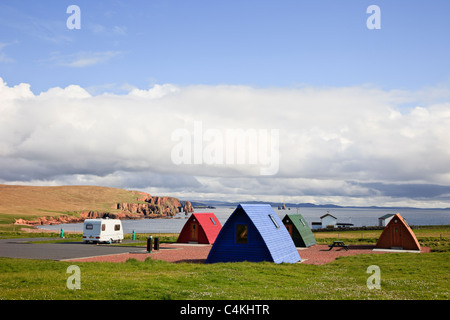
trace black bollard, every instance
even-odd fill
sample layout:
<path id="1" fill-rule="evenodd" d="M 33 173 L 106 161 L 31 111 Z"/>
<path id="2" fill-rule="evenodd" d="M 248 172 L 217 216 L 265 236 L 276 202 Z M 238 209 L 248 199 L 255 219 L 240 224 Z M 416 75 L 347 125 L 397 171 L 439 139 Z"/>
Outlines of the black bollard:
<path id="1" fill-rule="evenodd" d="M 154 243 L 154 250 L 158 251 L 159 249 L 159 243 L 160 245 L 159 237 L 156 237 Z"/>
<path id="2" fill-rule="evenodd" d="M 152 236 L 150 235 L 147 240 L 147 252 L 151 253 L 152 251 Z"/>

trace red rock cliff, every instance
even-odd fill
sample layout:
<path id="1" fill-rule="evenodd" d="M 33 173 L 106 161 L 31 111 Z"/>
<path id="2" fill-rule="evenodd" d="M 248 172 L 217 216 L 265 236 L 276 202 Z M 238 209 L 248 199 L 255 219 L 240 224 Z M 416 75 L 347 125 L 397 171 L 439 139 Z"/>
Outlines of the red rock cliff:
<path id="1" fill-rule="evenodd" d="M 137 196 L 136 199 L 137 202 L 131 203 L 118 203 L 112 206 L 110 211 L 82 211 L 76 216 L 61 215 L 56 217 L 49 217 L 43 216 L 33 220 L 15 219 L 15 224 L 30 225 L 48 225 L 66 223 L 75 223 L 82 222 L 86 219 L 104 218 L 106 217 L 122 219 L 129 219 L 152 218 L 170 216 L 174 216 L 181 210 L 181 203 L 177 198 L 169 197 L 151 196 L 150 194 L 143 192 L 135 192 Z"/>
<path id="2" fill-rule="evenodd" d="M 189 202 L 191 201 L 186 201 L 184 205 L 183 211 L 184 211 L 186 215 L 192 212 L 194 212 L 194 209 L 191 203 Z"/>
<path id="3" fill-rule="evenodd" d="M 180 211 L 181 205 L 179 200 L 175 198 L 171 197 L 166 197 L 152 196 L 148 194 L 143 193 L 139 193 L 139 197 L 137 199 L 141 203 L 118 203 L 115 209 L 134 214 L 138 214 L 143 216 L 154 215 L 174 216 Z"/>

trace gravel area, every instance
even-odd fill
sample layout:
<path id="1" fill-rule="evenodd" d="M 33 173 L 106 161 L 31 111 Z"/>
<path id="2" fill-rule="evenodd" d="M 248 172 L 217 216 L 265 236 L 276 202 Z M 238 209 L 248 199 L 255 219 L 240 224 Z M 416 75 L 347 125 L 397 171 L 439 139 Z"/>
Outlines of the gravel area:
<path id="1" fill-rule="evenodd" d="M 191 244 L 160 244 L 160 250 L 147 253 L 145 248 L 131 248 L 129 253 L 93 257 L 68 260 L 68 261 L 91 262 L 124 262 L 128 259 L 135 259 L 143 261 L 148 257 L 158 260 L 163 260 L 176 263 L 179 262 L 204 263 L 211 248 L 211 245 Z M 348 245 L 348 251 L 343 248 L 334 248 L 330 251 L 327 245 L 315 245 L 309 248 L 297 248 L 302 259 L 302 263 L 319 265 L 334 261 L 337 257 L 371 253 L 374 254 L 384 254 L 388 251 L 373 251 L 374 246 L 366 245 Z M 429 248 L 423 247 L 421 252 L 429 252 Z"/>
<path id="2" fill-rule="evenodd" d="M 334 261 L 337 257 L 346 256 L 356 255 L 361 254 L 382 254 L 389 253 L 389 251 L 373 251 L 375 245 L 348 245 L 348 251 L 343 248 L 334 248 L 330 250 L 329 249 L 328 245 L 315 245 L 311 247 L 306 249 L 299 249 L 299 253 L 303 261 L 302 263 L 319 265 L 327 263 Z M 423 247 L 421 252 L 429 252 L 429 248 Z"/>
<path id="3" fill-rule="evenodd" d="M 161 244 L 158 251 L 153 250 L 152 253 L 147 253 L 146 248 L 131 248 L 129 253 L 92 257 L 79 259 L 67 260 L 68 261 L 93 262 L 124 262 L 128 259 L 135 259 L 143 261 L 148 257 L 158 260 L 164 260 L 170 262 L 181 262 L 204 263 L 211 248 L 211 245 L 191 244 Z"/>

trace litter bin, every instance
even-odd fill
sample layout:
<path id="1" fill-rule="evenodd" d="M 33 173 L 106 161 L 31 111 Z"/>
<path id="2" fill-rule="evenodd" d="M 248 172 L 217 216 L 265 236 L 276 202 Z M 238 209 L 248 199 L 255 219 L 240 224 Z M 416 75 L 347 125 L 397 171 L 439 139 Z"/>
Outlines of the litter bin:
<path id="1" fill-rule="evenodd" d="M 159 246 L 160 242 L 158 237 L 155 237 L 154 242 L 154 250 L 159 250 Z"/>
<path id="2" fill-rule="evenodd" d="M 152 236 L 150 235 L 147 240 L 147 252 L 151 253 L 152 251 Z"/>

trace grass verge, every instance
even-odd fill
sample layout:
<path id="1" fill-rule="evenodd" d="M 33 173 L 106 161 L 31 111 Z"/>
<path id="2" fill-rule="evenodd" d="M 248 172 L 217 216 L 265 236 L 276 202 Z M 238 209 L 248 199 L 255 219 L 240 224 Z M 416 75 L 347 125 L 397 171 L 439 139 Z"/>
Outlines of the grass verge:
<path id="1" fill-rule="evenodd" d="M 69 290 L 65 284 L 68 278 L 67 267 L 75 263 L 38 260 L 0 258 L 0 299 L 53 300 L 99 299 L 114 300 L 159 300 L 248 299 L 252 300 L 333 299 L 369 299 L 392 300 L 403 299 L 448 300 L 450 288 L 450 246 L 449 234 L 450 226 L 439 226 L 414 230 L 421 244 L 432 248 L 432 252 L 427 254 L 405 253 L 368 254 L 339 258 L 331 263 L 323 265 L 256 263 L 220 263 L 211 265 L 183 263 L 172 263 L 148 259 L 143 262 L 131 259 L 124 263 L 76 262 L 81 271 L 81 290 Z M 373 243 L 373 239 L 378 239 L 376 234 L 347 231 L 347 232 L 315 234 L 319 243 L 328 243 L 338 238 L 349 243 Z M 369 289 L 366 284 L 369 276 L 366 269 L 373 264 L 380 267 L 381 289 Z M 13 236 L 19 237 L 44 236 L 57 237 L 59 234 L 31 234 L 8 230 L 2 232 L 4 239 Z M 171 243 L 176 240 L 177 234 L 154 234 Z M 144 245 L 147 235 L 138 234 L 134 243 Z M 81 240 L 81 234 L 67 234 L 68 240 Z"/>
<path id="2" fill-rule="evenodd" d="M 49 299 L 54 300 L 91 299 L 124 300 L 211 299 L 289 300 L 294 299 L 428 299 L 448 299 L 450 283 L 449 278 L 449 264 L 450 252 L 422 254 L 395 253 L 342 257 L 331 263 L 324 265 L 286 264 L 278 265 L 271 263 L 220 263 L 211 265 L 182 263 L 176 264 L 148 259 L 143 262 L 131 259 L 124 263 L 75 263 L 80 267 L 81 290 L 69 290 L 65 284 L 69 276 L 65 270 L 73 263 L 38 260 L 0 258 L 0 299 Z M 371 265 L 378 265 L 381 271 L 381 289 L 369 289 L 366 284 L 368 277 L 367 268 Z"/>

